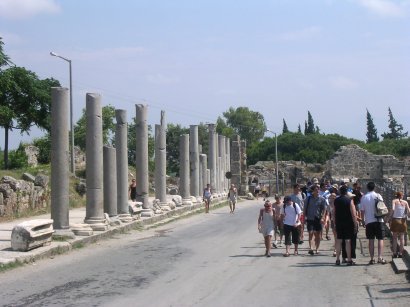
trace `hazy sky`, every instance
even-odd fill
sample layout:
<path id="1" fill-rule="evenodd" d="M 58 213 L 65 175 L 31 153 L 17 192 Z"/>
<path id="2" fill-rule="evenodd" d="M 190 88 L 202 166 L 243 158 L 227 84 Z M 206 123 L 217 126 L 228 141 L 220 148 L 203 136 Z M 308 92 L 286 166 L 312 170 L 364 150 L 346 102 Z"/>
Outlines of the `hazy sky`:
<path id="1" fill-rule="evenodd" d="M 5 51 L 15 64 L 35 72 L 40 78 L 53 77 L 59 80 L 63 86 L 69 86 L 68 63 L 49 54 L 53 51 L 72 60 L 73 82 L 74 120 L 78 120 L 85 105 L 85 95 L 89 92 L 101 93 L 103 104 L 128 111 L 129 120 L 135 116 L 135 103 L 149 104 L 149 124 L 160 123 L 160 110 L 165 110 L 167 122 L 178 123 L 184 126 L 201 122 L 213 122 L 230 107 L 246 106 L 263 114 L 269 128 L 280 133 L 285 119 L 289 129 L 296 132 L 299 123 L 303 130 L 308 110 L 312 114 L 315 124 L 325 133 L 336 133 L 362 140 L 366 139 L 366 107 L 372 116 L 379 135 L 388 129 L 388 107 L 391 107 L 394 117 L 408 132 L 410 113 L 409 100 L 410 94 L 410 0 L 146 0 L 0 0 L 0 35 L 3 39 Z M 19 133 L 12 133 L 11 146 L 16 147 L 22 138 Z M 0 128 L 0 147 L 4 149 L 4 130 Z M 42 135 L 38 130 L 23 140 Z"/>

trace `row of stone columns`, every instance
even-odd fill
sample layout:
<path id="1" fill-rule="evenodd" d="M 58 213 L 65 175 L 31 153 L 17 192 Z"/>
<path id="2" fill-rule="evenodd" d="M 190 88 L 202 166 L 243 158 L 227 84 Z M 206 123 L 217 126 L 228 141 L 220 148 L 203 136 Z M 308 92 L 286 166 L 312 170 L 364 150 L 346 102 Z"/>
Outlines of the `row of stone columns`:
<path id="1" fill-rule="evenodd" d="M 127 137 L 128 131 L 126 110 L 115 110 L 116 121 L 115 148 L 108 146 L 103 146 L 102 129 L 102 118 L 101 95 L 88 92 L 86 96 L 86 215 L 84 222 L 94 230 L 106 230 L 108 227 L 104 213 L 123 222 L 132 221 L 128 208 L 128 158 Z M 202 151 L 198 141 L 198 125 L 190 125 L 190 133 L 180 136 L 180 194 L 183 200 L 183 204 L 188 205 L 201 200 L 204 187 L 210 182 L 213 193 L 220 193 L 228 190 L 228 183 L 225 177 L 225 172 L 230 170 L 229 147 L 229 139 L 215 134 L 215 125 L 209 125 L 209 158 Z M 52 199 L 51 216 L 54 221 L 54 229 L 69 229 L 69 223 L 68 188 L 69 184 L 68 151 L 68 90 L 64 88 L 53 88 L 51 113 L 52 123 L 51 135 L 52 147 L 51 157 L 52 168 L 51 181 Z M 143 210 L 151 211 L 149 202 L 148 141 L 147 105 L 136 104 L 136 161 L 137 201 L 141 202 Z M 165 114 L 161 111 L 161 124 L 155 126 L 155 195 L 161 204 L 167 205 L 166 192 L 166 137 Z"/>

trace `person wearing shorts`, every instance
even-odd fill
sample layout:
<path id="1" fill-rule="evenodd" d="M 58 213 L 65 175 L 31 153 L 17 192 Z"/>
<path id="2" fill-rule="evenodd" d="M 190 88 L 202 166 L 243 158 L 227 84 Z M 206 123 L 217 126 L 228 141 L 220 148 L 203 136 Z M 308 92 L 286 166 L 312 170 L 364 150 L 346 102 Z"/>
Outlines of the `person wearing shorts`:
<path id="1" fill-rule="evenodd" d="M 383 218 L 376 218 L 375 213 L 375 199 L 377 198 L 382 199 L 380 194 L 379 194 L 374 191 L 375 187 L 375 182 L 368 182 L 367 187 L 368 192 L 362 197 L 360 202 L 361 206 L 362 214 L 362 219 L 363 217 L 366 229 L 366 237 L 369 241 L 369 251 L 370 259 L 369 264 L 371 265 L 376 263 L 374 256 L 374 240 L 377 239 L 378 241 L 378 258 L 377 263 L 381 264 L 385 264 L 387 263 L 385 259 L 383 259 L 383 254 L 385 231 Z"/>
<path id="2" fill-rule="evenodd" d="M 311 190 L 311 195 L 307 197 L 305 201 L 304 210 L 305 221 L 307 225 L 307 229 L 309 236 L 309 254 L 312 255 L 314 254 L 313 247 L 313 238 L 314 236 L 315 253 L 319 254 L 320 239 L 320 235 L 324 225 L 325 221 L 327 204 L 325 198 L 319 196 L 319 185 L 312 185 Z"/>

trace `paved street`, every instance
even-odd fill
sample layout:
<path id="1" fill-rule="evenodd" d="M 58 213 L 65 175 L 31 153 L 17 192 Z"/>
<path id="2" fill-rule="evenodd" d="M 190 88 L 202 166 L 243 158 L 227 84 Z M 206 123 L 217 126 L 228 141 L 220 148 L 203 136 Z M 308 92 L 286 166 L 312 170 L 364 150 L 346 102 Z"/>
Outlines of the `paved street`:
<path id="1" fill-rule="evenodd" d="M 264 257 L 263 237 L 257 232 L 257 218 L 262 202 L 245 201 L 238 204 L 237 214 L 231 215 L 227 207 L 215 210 L 208 214 L 200 214 L 155 228 L 139 232 L 135 231 L 73 251 L 68 254 L 58 256 L 0 274 L 1 291 L 0 302 L 2 306 L 290 306 L 408 306 L 410 299 L 410 285 L 403 274 L 396 275 L 390 265 L 367 265 L 368 258 L 359 257 L 357 266 L 351 267 L 334 265 L 335 258 L 331 257 L 333 241 L 323 241 L 321 254 L 313 256 L 307 255 L 307 243 L 303 243 L 299 256 L 282 257 L 283 248 L 275 249 L 271 258 Z"/>

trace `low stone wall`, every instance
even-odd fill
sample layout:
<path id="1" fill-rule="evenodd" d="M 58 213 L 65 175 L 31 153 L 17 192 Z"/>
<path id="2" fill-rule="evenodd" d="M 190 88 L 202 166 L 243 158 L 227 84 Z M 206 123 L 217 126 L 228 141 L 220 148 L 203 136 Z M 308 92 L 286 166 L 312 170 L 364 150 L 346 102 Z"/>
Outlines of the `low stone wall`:
<path id="1" fill-rule="evenodd" d="M 49 181 L 49 177 L 45 175 L 40 175 L 34 176 L 25 172 L 23 175 L 21 181 L 10 176 L 5 176 L 0 179 L 0 216 L 11 217 L 29 210 L 35 210 L 47 207 L 50 196 L 50 190 L 48 186 Z"/>

